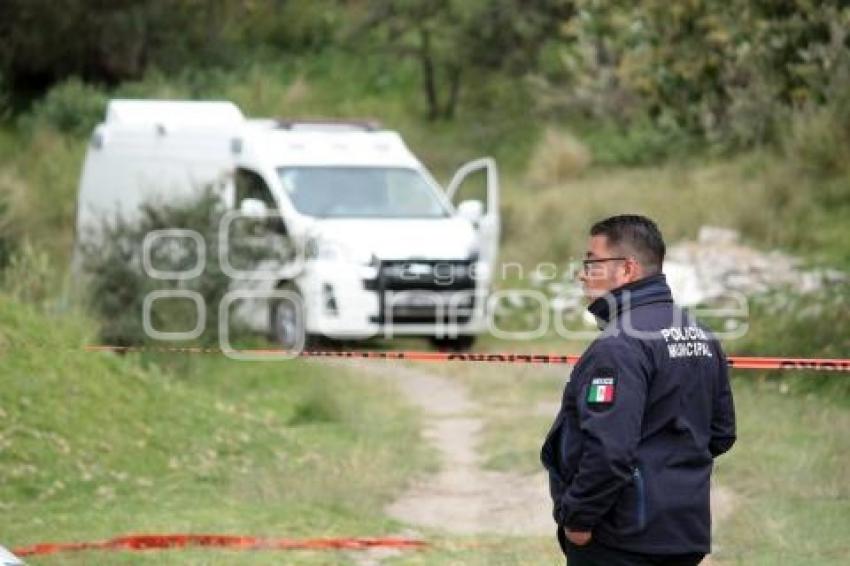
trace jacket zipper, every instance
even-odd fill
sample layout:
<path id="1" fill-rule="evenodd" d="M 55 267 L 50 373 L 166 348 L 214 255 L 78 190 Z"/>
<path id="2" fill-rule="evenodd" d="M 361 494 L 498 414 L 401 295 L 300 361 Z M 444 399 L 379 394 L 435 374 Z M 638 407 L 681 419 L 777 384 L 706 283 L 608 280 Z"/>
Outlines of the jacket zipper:
<path id="1" fill-rule="evenodd" d="M 637 493 L 637 530 L 639 531 L 644 528 L 646 521 L 646 504 L 645 487 L 642 475 L 639 468 L 635 467 L 633 470 L 633 480 L 634 480 Z"/>

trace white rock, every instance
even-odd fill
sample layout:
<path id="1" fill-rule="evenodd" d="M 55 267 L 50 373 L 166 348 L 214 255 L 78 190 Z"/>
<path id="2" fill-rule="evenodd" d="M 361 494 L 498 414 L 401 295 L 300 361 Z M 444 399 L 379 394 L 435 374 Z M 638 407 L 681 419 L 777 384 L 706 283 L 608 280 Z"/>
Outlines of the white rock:
<path id="1" fill-rule="evenodd" d="M 748 295 L 756 295 L 774 289 L 787 288 L 797 293 L 806 293 L 820 290 L 827 282 L 846 280 L 846 274 L 836 270 L 814 271 L 802 271 L 800 260 L 779 251 L 761 252 L 738 243 L 738 233 L 733 230 L 708 226 L 703 226 L 699 232 L 698 241 L 685 241 L 677 243 L 668 249 L 665 270 L 676 300 L 686 306 L 719 298 L 731 292 L 739 292 Z"/>
<path id="2" fill-rule="evenodd" d="M 664 265 L 664 272 L 676 303 L 682 306 L 693 306 L 705 301 L 707 297 L 702 287 L 700 278 L 694 265 L 680 262 L 673 262 L 667 261 Z"/>
<path id="3" fill-rule="evenodd" d="M 738 242 L 739 238 L 739 233 L 732 229 L 710 226 L 702 226 L 699 231 L 698 236 L 699 243 L 704 244 L 734 244 Z"/>

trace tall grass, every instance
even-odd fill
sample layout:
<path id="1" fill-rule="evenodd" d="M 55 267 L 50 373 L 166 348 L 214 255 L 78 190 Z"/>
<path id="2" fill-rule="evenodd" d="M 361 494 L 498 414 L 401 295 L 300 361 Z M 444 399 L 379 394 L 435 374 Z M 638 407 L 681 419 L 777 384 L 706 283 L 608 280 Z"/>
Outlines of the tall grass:
<path id="1" fill-rule="evenodd" d="M 548 128 L 544 133 L 533 153 L 528 168 L 527 178 L 534 184 L 543 184 L 567 181 L 580 175 L 591 165 L 592 155 L 588 148 L 573 135 L 568 132 Z"/>
<path id="2" fill-rule="evenodd" d="M 397 526 L 382 516 L 381 508 L 402 486 L 410 473 L 425 466 L 428 458 L 413 417 L 387 388 L 344 372 L 297 360 L 274 364 L 237 362 L 217 357 L 186 357 L 178 372 L 170 370 L 167 359 L 149 358 L 144 368 L 139 357 L 85 352 L 82 347 L 97 335 L 97 324 L 79 313 L 45 313 L 0 293 L 0 379 L 0 416 L 5 424 L 0 434 L 0 529 L 5 547 L 52 540 L 91 540 L 142 531 L 186 532 L 228 532 L 276 536 L 381 536 Z M 100 559 L 111 564 L 125 556 L 67 555 L 58 559 L 86 565 Z M 244 556 L 250 563 L 280 563 L 280 554 Z M 156 556 L 157 563 L 185 563 L 186 557 L 178 553 Z M 308 557 L 288 555 L 287 564 L 313 564 Z"/>
<path id="3" fill-rule="evenodd" d="M 532 264 L 542 261 L 564 262 L 582 252 L 587 230 L 592 222 L 608 215 L 629 212 L 644 214 L 656 219 L 668 241 L 695 237 L 701 225 L 708 224 L 739 230 L 748 244 L 761 248 L 781 248 L 797 253 L 813 263 L 846 269 L 850 267 L 850 232 L 846 228 L 846 219 L 850 213 L 850 159 L 842 157 L 850 143 L 836 141 L 832 152 L 816 150 L 806 140 L 818 126 L 819 117 L 812 125 L 800 116 L 800 138 L 779 149 L 766 148 L 731 158 L 707 156 L 637 168 L 619 168 L 593 167 L 580 177 L 568 178 L 553 173 L 547 183 L 526 181 L 525 190 L 508 190 L 504 200 L 506 227 L 505 256 Z M 545 158 L 534 155 L 531 162 Z"/>
<path id="4" fill-rule="evenodd" d="M 846 358 L 850 352 L 850 282 L 845 281 L 815 293 L 802 296 L 780 291 L 758 297 L 751 302 L 749 331 L 741 340 L 729 344 L 729 348 L 733 353 L 767 356 L 830 358 Z M 786 393 L 806 394 L 816 392 L 850 407 L 850 382 L 839 374 L 831 372 L 792 372 L 778 370 L 762 376 L 767 380 L 779 384 Z"/>

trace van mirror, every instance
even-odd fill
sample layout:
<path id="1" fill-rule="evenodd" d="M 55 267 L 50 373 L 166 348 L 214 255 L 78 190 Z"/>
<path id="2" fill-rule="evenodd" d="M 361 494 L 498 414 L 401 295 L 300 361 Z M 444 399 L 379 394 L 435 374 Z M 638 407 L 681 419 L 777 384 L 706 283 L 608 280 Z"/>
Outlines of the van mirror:
<path id="1" fill-rule="evenodd" d="M 267 215 L 267 209 L 266 205 L 262 200 L 254 198 L 244 198 L 240 203 L 240 212 L 244 217 L 256 219 L 264 219 Z"/>
<path id="2" fill-rule="evenodd" d="M 281 217 L 277 213 L 270 218 L 267 225 L 269 230 L 278 235 L 283 236 L 288 236 L 288 231 L 285 223 Z"/>
<path id="3" fill-rule="evenodd" d="M 475 225 L 480 220 L 483 215 L 484 208 L 482 202 L 475 200 L 464 200 L 457 207 L 457 212 L 459 216 L 466 219 Z"/>

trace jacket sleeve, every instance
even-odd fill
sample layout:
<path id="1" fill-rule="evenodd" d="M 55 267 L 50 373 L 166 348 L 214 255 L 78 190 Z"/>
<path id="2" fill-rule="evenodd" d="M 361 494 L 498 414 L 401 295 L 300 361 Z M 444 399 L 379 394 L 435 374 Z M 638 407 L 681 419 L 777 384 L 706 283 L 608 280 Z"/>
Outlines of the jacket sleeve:
<path id="1" fill-rule="evenodd" d="M 622 340 L 607 339 L 595 345 L 585 371 L 578 377 L 578 410 L 583 441 L 583 450 L 575 475 L 561 497 L 559 524 L 573 530 L 591 530 L 603 515 L 614 505 L 623 487 L 630 481 L 640 435 L 650 371 L 647 356 L 639 347 Z M 601 403 L 594 401 L 600 393 L 595 383 L 609 383 L 613 377 L 613 400 Z"/>
<path id="2" fill-rule="evenodd" d="M 729 368 L 727 359 L 718 343 L 717 348 L 720 364 L 712 407 L 711 436 L 709 447 L 712 457 L 717 457 L 730 449 L 736 440 L 735 410 L 729 377 Z"/>

